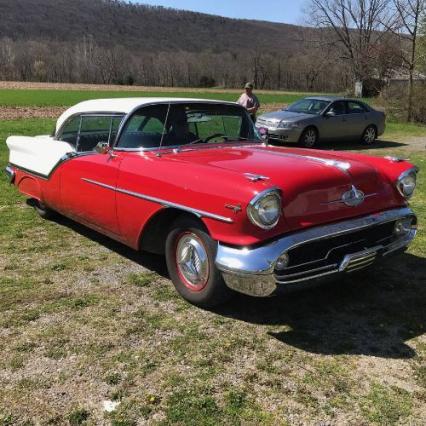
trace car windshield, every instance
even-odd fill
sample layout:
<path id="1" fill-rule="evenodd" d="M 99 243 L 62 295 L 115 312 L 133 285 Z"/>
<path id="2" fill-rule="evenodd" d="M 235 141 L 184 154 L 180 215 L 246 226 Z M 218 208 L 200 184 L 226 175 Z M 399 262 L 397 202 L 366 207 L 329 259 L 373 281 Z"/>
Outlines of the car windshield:
<path id="1" fill-rule="evenodd" d="M 129 148 L 149 148 L 178 146 L 208 143 L 219 143 L 246 140 L 262 141 L 257 131 L 252 120 L 244 109 L 238 106 L 222 104 L 206 103 L 179 103 L 177 104 L 159 104 L 141 108 L 128 120 L 118 143 L 118 147 Z"/>
<path id="2" fill-rule="evenodd" d="M 328 101 L 317 99 L 302 99 L 289 106 L 286 110 L 292 112 L 310 114 L 315 114 L 313 115 L 319 114 L 328 106 L 330 102 Z"/>

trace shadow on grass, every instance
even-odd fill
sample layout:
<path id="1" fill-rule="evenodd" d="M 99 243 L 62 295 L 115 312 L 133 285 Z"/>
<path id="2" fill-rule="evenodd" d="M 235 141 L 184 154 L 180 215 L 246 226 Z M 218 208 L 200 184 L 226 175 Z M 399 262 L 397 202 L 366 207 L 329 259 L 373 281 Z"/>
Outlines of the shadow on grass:
<path id="1" fill-rule="evenodd" d="M 55 223 L 64 226 L 85 237 L 102 245 L 112 251 L 152 271 L 165 278 L 169 278 L 167 268 L 164 257 L 146 252 L 139 252 L 102 234 L 63 216 L 57 216 L 55 219 Z"/>
<path id="2" fill-rule="evenodd" d="M 216 313 L 250 323 L 266 325 L 270 326 L 269 335 L 283 343 L 309 352 L 323 354 L 356 354 L 369 355 L 386 358 L 412 358 L 416 352 L 404 342 L 423 334 L 426 330 L 426 280 L 424 274 L 426 267 L 426 259 L 409 254 L 403 254 L 357 274 L 311 289 L 290 293 L 267 299 L 258 299 L 239 295 L 229 303 L 216 310 Z"/>
<path id="3" fill-rule="evenodd" d="M 336 281 L 313 288 L 285 294 L 269 298 L 254 298 L 238 294 L 228 303 L 214 309 L 214 313 L 249 323 L 269 326 L 268 334 L 282 343 L 313 353 L 326 354 L 358 354 L 389 358 L 410 358 L 415 356 L 415 351 L 404 342 L 426 332 L 426 280 L 424 272 L 426 268 L 426 259 L 410 254 L 402 254 L 355 275 L 348 275 Z M 169 279 L 164 257 L 147 253 L 139 253 L 124 245 L 64 217 L 59 217 L 56 222 L 100 244 L 122 256 L 164 277 Z"/>
<path id="4" fill-rule="evenodd" d="M 410 145 L 406 143 L 387 140 L 377 140 L 374 144 L 370 145 L 365 145 L 361 144 L 358 140 L 353 140 L 343 139 L 345 140 L 333 141 L 321 141 L 316 148 L 322 150 L 333 150 L 337 151 L 355 150 L 359 151 L 364 149 L 366 150 L 387 149 L 391 149 L 404 147 Z M 286 144 L 271 142 L 271 145 L 280 146 L 291 148 L 297 147 L 297 145 L 288 143 Z"/>
<path id="5" fill-rule="evenodd" d="M 406 143 L 387 140 L 377 140 L 374 144 L 370 145 L 362 145 L 359 141 L 348 140 L 344 141 L 338 142 L 325 141 L 318 146 L 319 149 L 330 150 L 337 150 L 341 151 L 350 150 L 364 150 L 391 149 L 404 147 L 410 145 Z"/>

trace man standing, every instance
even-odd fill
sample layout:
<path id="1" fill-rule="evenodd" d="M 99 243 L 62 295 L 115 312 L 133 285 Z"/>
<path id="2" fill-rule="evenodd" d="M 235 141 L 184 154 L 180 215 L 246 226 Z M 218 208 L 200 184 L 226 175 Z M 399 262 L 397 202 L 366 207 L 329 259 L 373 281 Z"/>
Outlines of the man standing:
<path id="1" fill-rule="evenodd" d="M 259 101 L 257 97 L 253 92 L 253 83 L 246 83 L 245 88 L 244 86 L 245 92 L 240 97 L 237 102 L 244 107 L 245 107 L 254 122 L 256 121 L 256 113 L 260 106 Z"/>

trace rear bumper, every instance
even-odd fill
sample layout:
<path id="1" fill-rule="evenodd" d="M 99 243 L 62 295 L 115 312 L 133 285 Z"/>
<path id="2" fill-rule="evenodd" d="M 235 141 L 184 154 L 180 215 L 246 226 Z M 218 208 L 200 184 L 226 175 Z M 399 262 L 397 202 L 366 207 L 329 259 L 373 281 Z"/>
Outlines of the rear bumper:
<path id="1" fill-rule="evenodd" d="M 267 244 L 252 249 L 230 247 L 219 243 L 216 259 L 216 265 L 221 272 L 228 287 L 242 293 L 260 297 L 269 296 L 281 288 L 299 286 L 303 287 L 306 283 L 316 279 L 355 271 L 371 265 L 382 258 L 405 249 L 415 237 L 417 220 L 412 210 L 408 208 L 398 208 L 359 218 L 312 228 L 291 234 Z M 403 235 L 395 235 L 393 231 L 395 222 L 405 220 L 410 224 Z M 289 255 L 290 261 L 287 268 L 276 270 L 276 264 L 278 259 L 285 253 Z M 318 252 L 318 258 L 304 262 L 303 256 L 312 256 L 312 252 L 315 257 Z M 390 234 L 383 238 L 379 234 L 385 231 Z M 321 256 L 321 250 L 327 250 L 326 256 Z M 292 257 L 299 259 L 292 266 Z"/>
<path id="2" fill-rule="evenodd" d="M 12 184 L 14 182 L 15 178 L 15 170 L 9 165 L 5 168 L 5 172 L 8 177 L 10 183 Z"/>

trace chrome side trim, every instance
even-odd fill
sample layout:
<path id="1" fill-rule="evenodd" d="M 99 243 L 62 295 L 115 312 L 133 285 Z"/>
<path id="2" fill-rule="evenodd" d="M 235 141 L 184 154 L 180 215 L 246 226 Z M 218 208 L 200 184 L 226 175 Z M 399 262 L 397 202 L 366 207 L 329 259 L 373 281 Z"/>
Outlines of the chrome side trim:
<path id="1" fill-rule="evenodd" d="M 171 202 L 161 199 L 136 192 L 112 186 L 86 178 L 80 178 L 85 182 L 99 186 L 117 192 L 156 203 L 169 208 L 175 208 L 192 213 L 200 217 L 204 217 L 213 219 L 228 223 L 233 223 L 233 219 L 219 215 L 179 204 Z"/>
<path id="2" fill-rule="evenodd" d="M 16 168 L 34 176 L 45 180 L 49 180 L 58 167 L 64 163 L 74 158 L 91 155 L 98 154 L 94 151 L 88 151 L 86 152 L 77 153 L 75 152 L 71 152 L 66 154 L 61 157 L 49 173 L 48 175 L 42 174 L 26 168 L 20 166 L 12 163 L 10 165 Z"/>
<path id="3" fill-rule="evenodd" d="M 10 184 L 12 184 L 14 183 L 15 175 L 16 174 L 13 168 L 9 165 L 5 168 L 5 173 L 7 174 L 9 181 Z"/>

